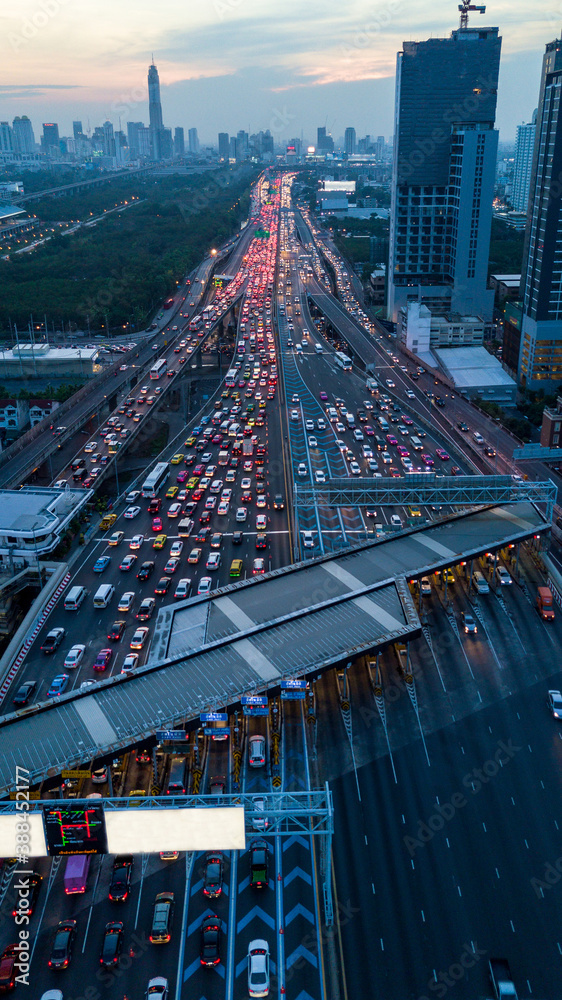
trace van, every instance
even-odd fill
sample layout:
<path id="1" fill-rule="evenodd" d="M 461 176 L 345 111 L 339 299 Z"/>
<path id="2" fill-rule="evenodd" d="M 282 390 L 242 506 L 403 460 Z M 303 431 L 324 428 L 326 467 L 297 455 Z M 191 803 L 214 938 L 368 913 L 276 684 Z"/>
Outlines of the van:
<path id="1" fill-rule="evenodd" d="M 479 432 L 475 431 L 474 430 L 473 435 L 472 434 L 474 442 L 480 446 L 484 444 L 484 438 Z"/>
<path id="2" fill-rule="evenodd" d="M 103 608 L 107 607 L 115 592 L 114 586 L 110 584 L 102 584 L 98 589 L 93 600 L 94 607 L 99 608 Z"/>
<path id="3" fill-rule="evenodd" d="M 321 344 L 315 344 L 315 350 L 316 354 L 323 354 L 323 348 Z"/>
<path id="4" fill-rule="evenodd" d="M 346 420 L 348 427 L 352 429 L 355 428 L 355 419 L 354 415 L 350 412 L 348 411 L 346 414 Z"/>
<path id="5" fill-rule="evenodd" d="M 166 792 L 169 795 L 186 794 L 187 788 L 188 760 L 184 755 L 177 757 L 172 757 L 170 764 L 170 768 Z"/>
<path id="6" fill-rule="evenodd" d="M 227 466 L 229 462 L 230 457 L 229 452 L 225 450 L 221 450 L 218 454 L 218 459 L 217 464 L 220 466 Z"/>
<path id="7" fill-rule="evenodd" d="M 192 533 L 194 526 L 194 521 L 188 518 L 184 518 L 179 521 L 178 528 L 178 536 L 181 538 L 185 537 L 189 537 Z"/>
<path id="8" fill-rule="evenodd" d="M 478 594 L 485 593 L 489 593 L 489 586 L 483 574 L 479 571 L 474 571 L 472 578 L 474 588 Z"/>
<path id="9" fill-rule="evenodd" d="M 541 586 L 537 588 L 537 607 L 540 617 L 545 621 L 554 621 L 553 595 L 549 587 L 545 586 Z"/>
<path id="10" fill-rule="evenodd" d="M 64 889 L 66 894 L 85 893 L 91 858 L 89 854 L 84 855 L 78 854 L 67 857 L 63 879 Z"/>
<path id="11" fill-rule="evenodd" d="M 338 415 L 336 410 L 333 406 L 329 406 L 327 409 L 327 414 L 330 421 L 331 422 L 336 422 L 338 419 Z"/>
<path id="12" fill-rule="evenodd" d="M 78 610 L 85 597 L 87 592 L 85 586 L 75 586 L 71 588 L 64 601 L 64 606 L 65 610 L 72 611 Z"/>
<path id="13" fill-rule="evenodd" d="M 230 422 L 229 420 L 225 420 L 221 422 L 219 429 L 220 433 L 224 435 L 228 435 L 229 426 Z"/>
<path id="14" fill-rule="evenodd" d="M 423 450 L 423 446 L 421 440 L 416 436 L 412 436 L 410 439 L 410 444 L 414 451 L 419 451 Z"/>
<path id="15" fill-rule="evenodd" d="M 228 436 L 236 438 L 240 435 L 240 425 L 234 421 L 229 427 Z"/>

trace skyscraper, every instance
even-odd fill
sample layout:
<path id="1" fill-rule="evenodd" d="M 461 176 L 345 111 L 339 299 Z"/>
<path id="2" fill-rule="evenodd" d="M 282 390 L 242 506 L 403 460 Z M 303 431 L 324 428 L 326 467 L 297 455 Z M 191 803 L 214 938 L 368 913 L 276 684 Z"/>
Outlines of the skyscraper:
<path id="1" fill-rule="evenodd" d="M 43 123 L 43 133 L 41 139 L 41 148 L 43 153 L 50 156 L 58 157 L 60 154 L 60 141 L 58 124 L 54 123 Z"/>
<path id="2" fill-rule="evenodd" d="M 102 127 L 103 133 L 103 152 L 105 156 L 114 157 L 116 151 L 113 124 L 109 121 L 104 122 Z"/>
<path id="3" fill-rule="evenodd" d="M 514 209 L 519 212 L 526 212 L 528 204 L 537 116 L 537 110 L 534 111 L 532 122 L 517 127 L 513 185 L 511 203 Z"/>
<path id="4" fill-rule="evenodd" d="M 161 159 L 161 138 L 160 131 L 163 127 L 163 120 L 160 96 L 160 85 L 158 72 L 156 67 L 153 62 L 149 68 L 148 75 L 149 115 L 149 127 L 151 131 L 152 143 L 152 158 L 157 161 Z"/>
<path id="5" fill-rule="evenodd" d="M 174 134 L 174 154 L 176 157 L 180 157 L 184 156 L 185 152 L 185 146 L 184 129 L 180 127 L 176 127 Z"/>
<path id="6" fill-rule="evenodd" d="M 562 242 L 562 130 L 559 118 L 559 108 L 562 97 L 562 39 L 557 39 L 547 44 L 542 67 L 531 175 L 521 288 L 523 308 L 518 374 L 521 385 L 531 389 L 548 389 L 562 380 Z"/>
<path id="7" fill-rule="evenodd" d="M 228 135 L 230 134 L 222 132 L 218 134 L 218 150 L 219 158 L 226 161 L 229 157 L 229 144 L 230 140 Z"/>
<path id="8" fill-rule="evenodd" d="M 31 122 L 27 116 L 16 116 L 13 121 L 13 125 L 14 145 L 17 153 L 21 154 L 30 154 L 35 153 L 35 139 L 33 129 Z"/>
<path id="9" fill-rule="evenodd" d="M 189 152 L 194 155 L 199 153 L 199 142 L 197 128 L 190 128 L 188 132 L 188 136 Z"/>
<path id="10" fill-rule="evenodd" d="M 73 136 L 75 140 L 83 138 L 83 132 L 82 121 L 73 121 Z"/>
<path id="11" fill-rule="evenodd" d="M 344 144 L 344 152 L 348 155 L 354 155 L 356 151 L 356 131 L 354 127 L 349 127 L 345 129 Z"/>
<path id="12" fill-rule="evenodd" d="M 145 127 L 143 122 L 127 122 L 127 137 L 130 154 L 130 158 L 134 159 L 139 156 L 140 152 L 139 141 L 139 130 L 144 129 Z"/>
<path id="13" fill-rule="evenodd" d="M 14 152 L 13 132 L 9 122 L 0 122 L 0 152 L 6 152 L 10 153 Z"/>
<path id="14" fill-rule="evenodd" d="M 422 300 L 427 306 L 463 314 L 475 314 L 488 321 L 493 317 L 493 293 L 486 289 L 493 192 L 498 134 L 494 128 L 501 43 L 497 28 L 459 28 L 446 39 L 433 38 L 424 42 L 405 42 L 397 60 L 394 151 L 390 233 L 388 306 L 390 317 L 396 321 L 400 308 L 410 300 Z"/>

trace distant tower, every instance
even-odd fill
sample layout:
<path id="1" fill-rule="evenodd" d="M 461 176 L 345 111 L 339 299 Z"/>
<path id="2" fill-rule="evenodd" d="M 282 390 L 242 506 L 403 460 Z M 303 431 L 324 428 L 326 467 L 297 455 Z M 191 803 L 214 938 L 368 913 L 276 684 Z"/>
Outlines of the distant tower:
<path id="1" fill-rule="evenodd" d="M 161 135 L 160 131 L 163 127 L 162 107 L 160 97 L 160 85 L 158 72 L 156 67 L 153 62 L 148 69 L 149 117 L 149 127 L 151 132 L 153 152 L 152 153 L 154 160 L 161 160 L 161 155 L 160 144 Z"/>
<path id="2" fill-rule="evenodd" d="M 528 205 L 531 174 L 536 129 L 537 111 L 535 109 L 532 122 L 517 127 L 513 187 L 511 201 L 513 208 L 517 211 L 526 213 Z"/>
<path id="3" fill-rule="evenodd" d="M 347 155 L 354 155 L 356 152 L 356 131 L 354 127 L 349 127 L 345 129 L 344 146 L 344 150 Z"/>
<path id="4" fill-rule="evenodd" d="M 199 142 L 197 128 L 190 128 L 188 132 L 189 150 L 190 154 L 197 154 L 199 151 Z"/>

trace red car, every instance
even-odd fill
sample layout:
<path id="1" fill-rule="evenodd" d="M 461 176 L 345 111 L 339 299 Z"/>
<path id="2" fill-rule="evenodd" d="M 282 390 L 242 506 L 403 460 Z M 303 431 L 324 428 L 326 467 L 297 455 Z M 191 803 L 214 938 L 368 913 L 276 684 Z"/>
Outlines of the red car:
<path id="1" fill-rule="evenodd" d="M 199 464 L 195 465 L 192 471 L 192 475 L 195 476 L 199 476 L 203 475 L 204 470 L 204 466 L 202 464 Z"/>
<path id="2" fill-rule="evenodd" d="M 161 532 L 163 528 L 163 523 L 161 517 L 157 517 L 153 518 L 152 523 L 152 530 L 155 532 Z"/>
<path id="3" fill-rule="evenodd" d="M 221 444 L 222 440 L 223 440 L 223 436 L 221 433 L 217 433 L 212 437 L 211 442 L 213 444 L 217 445 Z"/>
<path id="4" fill-rule="evenodd" d="M 15 988 L 15 978 L 18 971 L 17 961 L 19 953 L 19 946 L 15 943 L 5 948 L 0 957 L 0 991 L 4 992 Z"/>
<path id="5" fill-rule="evenodd" d="M 192 499 L 196 504 L 204 495 L 204 490 L 202 489 L 198 488 L 193 491 L 192 495 Z"/>
<path id="6" fill-rule="evenodd" d="M 176 478 L 177 483 L 183 484 L 182 483 L 186 482 L 189 477 L 189 474 L 187 470 L 181 470 L 178 474 Z"/>
<path id="7" fill-rule="evenodd" d="M 113 651 L 107 648 L 100 650 L 93 665 L 93 669 L 96 671 L 104 671 L 110 663 L 113 655 Z"/>
<path id="8" fill-rule="evenodd" d="M 450 457 L 449 455 L 444 449 L 440 448 L 436 448 L 436 453 L 441 460 L 444 461 L 448 461 Z"/>

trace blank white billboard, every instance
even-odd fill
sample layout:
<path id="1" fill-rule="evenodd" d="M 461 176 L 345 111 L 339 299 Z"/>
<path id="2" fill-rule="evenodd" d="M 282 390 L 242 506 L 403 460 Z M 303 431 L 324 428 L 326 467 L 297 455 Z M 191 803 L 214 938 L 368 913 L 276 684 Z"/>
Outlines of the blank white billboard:
<path id="1" fill-rule="evenodd" d="M 156 853 L 162 851 L 245 850 L 245 827 L 243 806 L 200 808 L 135 808 L 107 810 L 105 814 L 108 849 L 109 854 L 132 853 Z"/>

